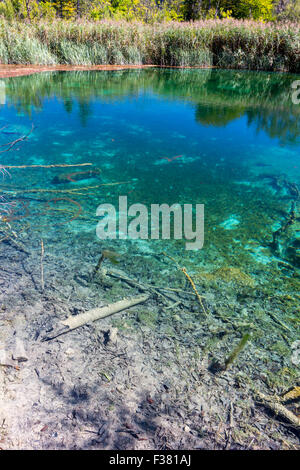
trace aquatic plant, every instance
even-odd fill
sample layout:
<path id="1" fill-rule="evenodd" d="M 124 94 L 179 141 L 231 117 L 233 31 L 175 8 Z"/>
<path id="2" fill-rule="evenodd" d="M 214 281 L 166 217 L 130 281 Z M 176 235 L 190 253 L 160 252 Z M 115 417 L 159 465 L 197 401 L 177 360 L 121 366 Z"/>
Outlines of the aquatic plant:
<path id="1" fill-rule="evenodd" d="M 225 364 L 224 369 L 227 370 L 237 357 L 244 348 L 246 345 L 246 344 L 250 338 L 250 334 L 249 333 L 245 333 L 247 334 L 244 334 L 241 340 L 238 344 L 233 350 L 226 360 L 225 359 Z"/>
<path id="2" fill-rule="evenodd" d="M 226 68 L 300 72 L 300 63 L 298 58 L 299 42 L 299 24 L 262 23 L 253 21 L 229 20 L 206 20 L 190 23 L 172 22 L 148 24 L 120 21 L 100 21 L 94 22 L 84 21 L 76 22 L 60 20 L 53 22 L 43 21 L 27 24 L 1 19 L 0 24 L 0 59 L 2 63 L 18 64 L 76 64 L 80 65 L 101 64 L 150 64 L 164 66 L 216 66 Z"/>
<path id="3" fill-rule="evenodd" d="M 120 256 L 119 254 L 111 250 L 103 250 L 96 266 L 95 267 L 93 272 L 91 278 L 95 278 L 94 277 L 99 270 L 102 264 L 105 259 L 109 260 L 112 264 L 117 264 L 119 263 L 118 259 Z"/>
<path id="4" fill-rule="evenodd" d="M 224 362 L 220 361 L 215 358 L 212 361 L 209 367 L 209 370 L 213 373 L 219 373 L 223 371 L 226 371 L 229 367 L 235 360 L 242 350 L 245 348 L 246 344 L 250 338 L 250 333 L 245 333 L 242 338 L 236 347 L 235 347 L 227 358 Z"/>

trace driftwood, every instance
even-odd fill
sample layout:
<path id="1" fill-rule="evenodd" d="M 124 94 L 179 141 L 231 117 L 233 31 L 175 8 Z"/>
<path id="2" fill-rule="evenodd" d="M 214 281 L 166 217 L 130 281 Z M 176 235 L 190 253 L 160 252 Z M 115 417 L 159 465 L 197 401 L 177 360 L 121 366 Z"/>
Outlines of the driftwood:
<path id="1" fill-rule="evenodd" d="M 256 400 L 261 403 L 267 408 L 268 408 L 276 414 L 282 418 L 291 425 L 298 430 L 300 430 L 300 419 L 293 413 L 280 403 L 280 399 L 279 398 L 266 395 L 256 390 L 254 391 Z"/>
<path id="2" fill-rule="evenodd" d="M 142 295 L 144 296 L 135 297 L 131 299 L 124 299 L 104 307 L 100 307 L 92 309 L 86 312 L 69 318 L 61 322 L 55 330 L 50 332 L 51 333 L 42 339 L 45 340 L 49 340 L 82 326 L 88 323 L 107 317 L 131 307 L 141 303 L 149 299 L 149 295 Z"/>

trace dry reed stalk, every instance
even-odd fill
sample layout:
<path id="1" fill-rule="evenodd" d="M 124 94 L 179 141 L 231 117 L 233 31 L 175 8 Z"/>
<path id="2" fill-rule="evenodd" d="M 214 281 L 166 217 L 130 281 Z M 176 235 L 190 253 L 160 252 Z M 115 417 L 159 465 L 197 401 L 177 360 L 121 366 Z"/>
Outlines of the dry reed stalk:
<path id="1" fill-rule="evenodd" d="M 191 285 L 199 301 L 201 307 L 206 317 L 207 315 L 207 314 L 206 310 L 202 301 L 202 297 L 199 294 L 196 288 L 195 284 L 190 275 L 186 272 L 186 268 L 182 267 L 181 270 L 187 278 Z"/>

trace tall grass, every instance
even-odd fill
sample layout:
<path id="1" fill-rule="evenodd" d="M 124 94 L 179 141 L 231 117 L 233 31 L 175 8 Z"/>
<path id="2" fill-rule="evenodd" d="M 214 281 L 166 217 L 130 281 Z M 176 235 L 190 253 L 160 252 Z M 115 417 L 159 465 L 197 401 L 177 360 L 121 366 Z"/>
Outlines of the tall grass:
<path id="1" fill-rule="evenodd" d="M 300 24 L 264 24 L 251 21 L 225 20 L 210 20 L 191 23 L 169 23 L 149 25 L 135 23 L 100 21 L 102 22 L 74 22 L 59 20 L 52 22 L 39 22 L 32 24 L 8 22 L 0 19 L 0 62 L 7 64 L 61 64 L 82 65 L 105 64 L 147 64 L 171 66 L 207 66 L 214 65 L 224 68 L 300 72 Z"/>

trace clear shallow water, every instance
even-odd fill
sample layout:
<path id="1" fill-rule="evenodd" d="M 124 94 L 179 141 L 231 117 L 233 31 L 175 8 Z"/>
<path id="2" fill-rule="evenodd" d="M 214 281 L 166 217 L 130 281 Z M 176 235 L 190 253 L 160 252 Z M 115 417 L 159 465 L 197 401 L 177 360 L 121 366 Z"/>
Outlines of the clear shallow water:
<path id="1" fill-rule="evenodd" d="M 299 384 L 299 195 L 300 105 L 291 104 L 291 85 L 296 75 L 207 70 L 149 70 L 116 72 L 48 73 L 5 80 L 5 101 L 0 108 L 0 146 L 32 131 L 27 141 L 15 143 L 9 152 L 0 153 L 1 165 L 26 167 L 9 169 L 0 182 L 0 192 L 11 205 L 7 214 L 0 205 L 0 359 L 11 360 L 17 339 L 24 345 L 26 359 L 18 369 L 1 367 L 1 371 L 10 375 L 0 383 L 6 400 L 1 419 L 13 444 L 0 444 L 23 448 L 100 448 L 134 449 L 227 448 L 296 448 L 298 442 L 290 427 L 284 428 L 277 416 L 268 417 L 253 395 L 255 389 L 280 396 Z M 128 203 L 205 204 L 205 237 L 203 250 L 186 251 L 185 240 L 99 240 L 96 235 L 98 204 L 111 203 L 117 207 L 119 195 L 128 195 Z M 140 296 L 141 290 L 152 294 L 146 302 L 48 342 L 41 341 L 67 317 L 128 297 Z M 125 419 L 147 439 L 120 439 Z M 112 249 L 120 255 L 117 267 L 107 258 L 95 274 L 102 249 Z M 286 404 L 289 410 L 299 415 L 296 400 Z M 248 339 L 243 350 L 234 358 L 235 348 Z M 57 167 L 92 162 L 92 167 Z M 104 422 L 109 432 L 99 435 Z M 201 298 L 194 296 L 191 279 Z M 223 370 L 233 356 L 234 360 L 227 371 Z M 29 165 L 54 165 L 48 169 Z M 89 438 L 83 430 L 93 432 Z"/>
<path id="2" fill-rule="evenodd" d="M 83 240 L 82 257 L 87 241 L 83 238 L 87 233 L 91 240 L 96 240 L 96 208 L 101 203 L 111 203 L 118 207 L 118 195 L 128 195 L 128 205 L 138 202 L 149 206 L 154 203 L 205 204 L 205 241 L 203 250 L 192 252 L 185 251 L 185 241 L 110 241 L 105 244 L 122 252 L 130 251 L 145 256 L 159 255 L 163 250 L 180 259 L 196 276 L 222 268 L 237 268 L 258 283 L 265 283 L 269 268 L 270 280 L 282 276 L 287 289 L 295 292 L 299 265 L 298 195 L 300 180 L 300 106 L 291 102 L 291 84 L 298 77 L 293 75 L 211 70 L 148 70 L 131 71 L 47 73 L 5 80 L 6 103 L 1 106 L 0 127 L 7 126 L 0 132 L 0 144 L 4 144 L 35 127 L 28 140 L 1 156 L 1 165 L 32 165 L 92 163 L 102 174 L 57 184 L 57 176 L 66 175 L 72 179 L 74 173 L 88 168 L 15 169 L 10 171 L 11 175 L 1 182 L 2 190 L 15 204 L 14 213 L 8 216 L 8 221 L 32 241 L 43 239 L 50 245 L 69 244 Z M 293 223 L 276 238 L 273 234 L 291 218 L 294 210 Z"/>

